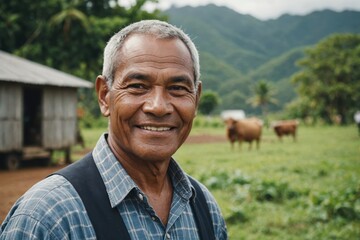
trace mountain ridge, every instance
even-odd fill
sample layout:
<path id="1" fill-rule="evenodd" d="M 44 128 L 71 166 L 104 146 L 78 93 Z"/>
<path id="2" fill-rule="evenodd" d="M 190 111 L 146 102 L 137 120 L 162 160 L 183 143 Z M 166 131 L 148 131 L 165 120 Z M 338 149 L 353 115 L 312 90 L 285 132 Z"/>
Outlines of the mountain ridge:
<path id="1" fill-rule="evenodd" d="M 210 4 L 205 6 L 193 7 L 188 6 L 182 7 L 173 7 L 164 12 L 169 16 L 169 22 L 182 28 L 193 40 L 198 48 L 200 56 L 204 89 L 210 89 L 218 92 L 223 101 L 219 109 L 240 108 L 249 111 L 255 111 L 250 106 L 246 105 L 246 99 L 252 94 L 250 85 L 261 79 L 269 80 L 279 91 L 279 105 L 274 107 L 273 110 L 280 110 L 291 100 L 296 97 L 293 86 L 290 82 L 290 76 L 300 69 L 295 64 L 298 59 L 304 56 L 303 51 L 308 47 L 313 46 L 324 38 L 336 33 L 360 33 L 360 12 L 349 10 L 339 12 L 330 10 L 315 11 L 306 15 L 295 15 L 285 14 L 276 19 L 260 20 L 247 14 L 241 14 L 227 7 Z M 232 74 L 222 73 L 223 69 L 232 72 Z M 221 68 L 215 66 L 217 61 L 222 64 Z M 234 87 L 238 85 L 243 87 L 241 90 Z M 237 95 L 236 101 L 229 98 Z M 239 96 L 243 97 L 239 104 Z M 237 90 L 239 94 L 232 93 Z M 233 86 L 228 88 L 221 86 Z M 204 64 L 211 64 L 205 67 Z M 218 69 L 217 73 L 214 69 Z"/>

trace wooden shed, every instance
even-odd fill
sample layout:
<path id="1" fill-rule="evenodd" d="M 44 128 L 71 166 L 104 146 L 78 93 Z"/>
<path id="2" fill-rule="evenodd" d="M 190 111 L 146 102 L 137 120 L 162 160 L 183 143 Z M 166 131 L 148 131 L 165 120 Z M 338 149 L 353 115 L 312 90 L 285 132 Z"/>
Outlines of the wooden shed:
<path id="1" fill-rule="evenodd" d="M 42 151 L 63 150 L 69 149 L 76 142 L 77 120 L 77 116 L 76 112 L 77 104 L 77 88 L 92 88 L 92 83 L 71 75 L 25 59 L 0 51 L 0 160 L 9 168 L 17 168 L 20 160 L 28 159 Z"/>

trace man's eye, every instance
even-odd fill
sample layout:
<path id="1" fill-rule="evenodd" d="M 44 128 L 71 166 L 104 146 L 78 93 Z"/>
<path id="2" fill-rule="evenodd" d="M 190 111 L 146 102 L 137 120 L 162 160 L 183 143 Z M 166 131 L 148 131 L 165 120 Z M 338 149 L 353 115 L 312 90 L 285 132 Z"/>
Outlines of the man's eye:
<path id="1" fill-rule="evenodd" d="M 183 86 L 178 85 L 174 85 L 169 87 L 170 90 L 179 91 L 188 91 L 188 88 L 187 88 Z"/>
<path id="2" fill-rule="evenodd" d="M 145 86 L 141 84 L 131 84 L 127 86 L 129 87 L 127 88 L 138 89 L 145 89 Z"/>

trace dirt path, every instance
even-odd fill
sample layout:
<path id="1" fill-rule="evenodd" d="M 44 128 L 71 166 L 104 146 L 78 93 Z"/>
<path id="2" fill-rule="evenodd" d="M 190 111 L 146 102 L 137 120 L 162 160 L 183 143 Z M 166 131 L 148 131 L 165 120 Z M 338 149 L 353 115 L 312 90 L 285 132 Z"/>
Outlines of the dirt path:
<path id="1" fill-rule="evenodd" d="M 208 135 L 202 134 L 204 135 L 197 135 L 188 137 L 188 138 L 185 143 L 189 144 L 198 143 L 210 143 L 223 142 L 227 141 L 226 136 L 218 135 Z"/>
<path id="2" fill-rule="evenodd" d="M 9 171 L 1 170 L 0 173 L 0 222 L 3 221 L 14 202 L 33 185 L 40 180 L 44 178 L 51 173 L 62 167 L 39 167 L 27 166 L 22 169 L 15 171 Z"/>
<path id="3" fill-rule="evenodd" d="M 0 223 L 2 223 L 7 214 L 11 207 L 20 196 L 24 193 L 33 185 L 51 173 L 61 168 L 63 166 L 51 167 L 40 167 L 28 165 L 23 168 L 19 170 L 10 172 L 4 170 L 0 170 Z M 186 144 L 209 143 L 222 142 L 226 141 L 225 136 L 201 135 L 196 136 L 192 136 L 187 139 Z"/>

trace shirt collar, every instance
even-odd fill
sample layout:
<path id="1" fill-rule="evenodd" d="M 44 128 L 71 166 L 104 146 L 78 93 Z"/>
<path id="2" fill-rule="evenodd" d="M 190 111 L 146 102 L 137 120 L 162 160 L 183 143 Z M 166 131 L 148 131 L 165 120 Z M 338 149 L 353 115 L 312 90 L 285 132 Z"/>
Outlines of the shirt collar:
<path id="1" fill-rule="evenodd" d="M 134 189 L 141 192 L 141 191 L 120 163 L 112 152 L 106 140 L 107 138 L 107 133 L 104 133 L 99 139 L 93 151 L 93 155 L 94 161 L 104 182 L 112 208 L 116 206 L 125 199 L 128 194 Z M 186 174 L 182 170 L 175 160 L 171 158 L 168 173 L 172 181 L 174 191 L 178 193 L 183 199 L 190 199 L 195 192 Z"/>

